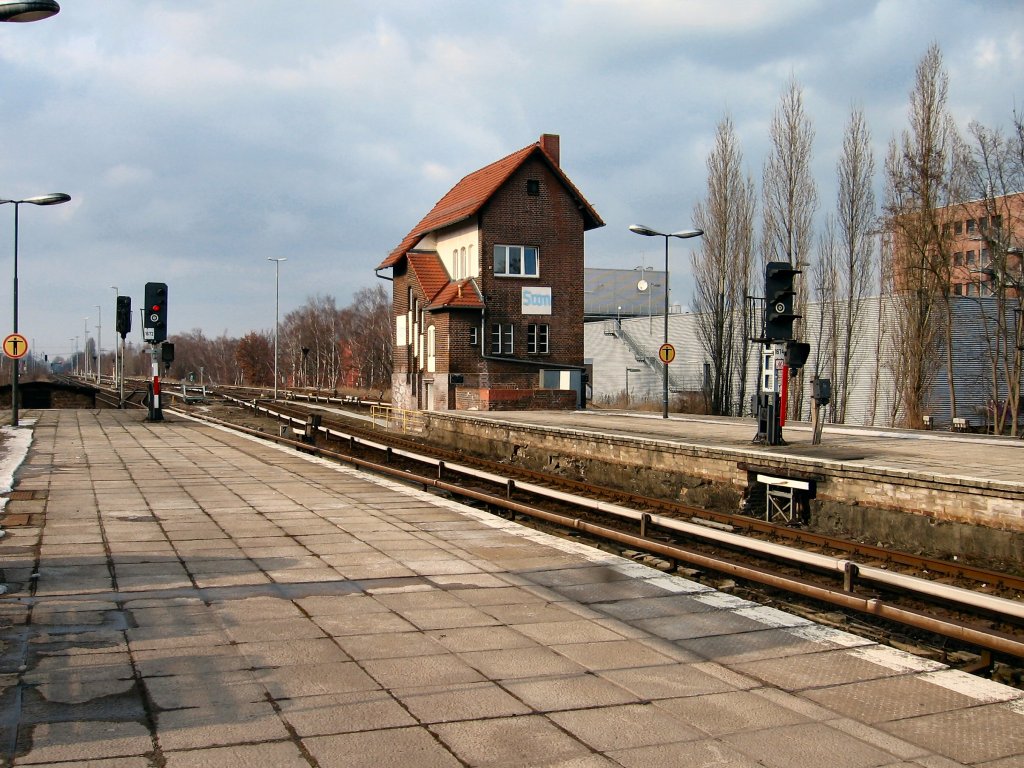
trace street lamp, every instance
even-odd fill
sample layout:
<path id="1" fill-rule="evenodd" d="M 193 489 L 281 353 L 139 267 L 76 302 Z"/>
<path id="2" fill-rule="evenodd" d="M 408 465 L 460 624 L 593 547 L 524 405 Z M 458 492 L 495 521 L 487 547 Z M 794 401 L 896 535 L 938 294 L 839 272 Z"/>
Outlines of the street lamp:
<path id="1" fill-rule="evenodd" d="M 97 338 L 96 342 L 97 352 L 96 380 L 98 385 L 101 383 L 102 364 L 102 346 L 101 342 L 102 334 L 102 322 L 101 305 L 95 305 L 97 309 Z"/>
<path id="2" fill-rule="evenodd" d="M 0 22 L 29 22 L 44 19 L 57 14 L 60 9 L 58 3 L 51 0 L 3 0 L 0 4 Z"/>
<path id="3" fill-rule="evenodd" d="M 14 249 L 13 272 L 13 333 L 18 333 L 18 252 L 19 230 L 19 210 L 21 204 L 29 204 L 43 206 L 54 205 L 67 202 L 71 199 L 69 195 L 62 193 L 54 193 L 20 200 L 6 199 L 0 200 L 0 204 L 13 204 L 15 213 L 14 220 Z M 14 360 L 12 368 L 12 383 L 11 396 L 12 416 L 11 425 L 17 427 L 19 423 L 18 398 L 19 368 L 20 364 L 18 360 Z M 4 6 L 0 6 L 1 14 Z"/>
<path id="4" fill-rule="evenodd" d="M 634 271 L 640 271 L 640 278 L 637 283 L 637 290 L 642 293 L 646 293 L 648 298 L 649 333 L 653 333 L 652 316 L 652 286 L 645 276 L 645 272 L 654 270 L 654 266 L 647 266 L 642 265 L 634 267 Z"/>
<path id="5" fill-rule="evenodd" d="M 664 344 L 668 345 L 669 319 L 669 238 L 687 239 L 702 236 L 704 231 L 697 229 L 690 229 L 669 233 L 662 233 L 641 225 L 630 225 L 629 230 L 639 235 L 651 237 L 663 237 L 665 241 L 665 275 L 664 298 Z M 663 418 L 668 419 L 669 397 L 669 378 L 668 367 L 669 363 L 663 361 Z"/>
<path id="6" fill-rule="evenodd" d="M 275 262 L 275 316 L 274 339 L 274 384 L 273 395 L 276 401 L 278 394 L 278 344 L 279 322 L 279 277 L 280 263 L 288 259 L 286 257 L 276 258 L 268 257 L 267 260 Z"/>

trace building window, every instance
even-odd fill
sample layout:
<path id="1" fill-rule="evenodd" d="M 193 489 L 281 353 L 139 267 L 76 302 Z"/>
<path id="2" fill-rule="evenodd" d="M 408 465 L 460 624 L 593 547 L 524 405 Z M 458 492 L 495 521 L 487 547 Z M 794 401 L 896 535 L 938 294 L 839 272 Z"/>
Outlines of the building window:
<path id="1" fill-rule="evenodd" d="M 549 326 L 546 324 L 529 324 L 527 330 L 527 354 L 547 354 L 549 351 Z"/>
<path id="2" fill-rule="evenodd" d="M 976 220 L 972 219 L 968 219 L 966 223 L 966 230 L 967 234 L 974 234 L 976 231 Z"/>
<path id="3" fill-rule="evenodd" d="M 995 215 L 991 217 L 991 223 L 990 225 L 993 230 L 997 230 L 1001 229 L 1002 225 L 1002 219 L 1001 215 Z"/>
<path id="4" fill-rule="evenodd" d="M 491 344 L 491 348 L 492 354 L 497 355 L 505 354 L 510 355 L 514 353 L 514 329 L 512 324 L 492 323 Z"/>
<path id="5" fill-rule="evenodd" d="M 954 223 L 954 231 L 955 235 L 963 235 L 963 223 L 959 221 Z"/>
<path id="6" fill-rule="evenodd" d="M 966 265 L 975 265 L 976 253 L 973 249 L 966 252 Z"/>
<path id="7" fill-rule="evenodd" d="M 477 346 L 479 343 L 479 329 L 475 326 L 469 328 L 469 346 Z"/>
<path id="8" fill-rule="evenodd" d="M 499 276 L 528 277 L 538 277 L 539 248 L 530 246 L 508 245 L 495 245 L 494 250 L 494 275 Z"/>
<path id="9" fill-rule="evenodd" d="M 954 252 L 954 266 L 963 266 L 964 260 L 963 256 L 963 252 Z"/>
<path id="10" fill-rule="evenodd" d="M 964 288 L 963 284 L 957 283 L 953 286 L 954 291 L 954 295 L 959 296 L 963 296 L 963 288 Z"/>
<path id="11" fill-rule="evenodd" d="M 526 191 L 528 196 L 539 196 L 540 192 L 540 181 L 536 179 L 528 179 L 526 183 Z"/>
<path id="12" fill-rule="evenodd" d="M 989 251 L 986 247 L 980 250 L 980 263 L 985 264 L 989 259 Z"/>

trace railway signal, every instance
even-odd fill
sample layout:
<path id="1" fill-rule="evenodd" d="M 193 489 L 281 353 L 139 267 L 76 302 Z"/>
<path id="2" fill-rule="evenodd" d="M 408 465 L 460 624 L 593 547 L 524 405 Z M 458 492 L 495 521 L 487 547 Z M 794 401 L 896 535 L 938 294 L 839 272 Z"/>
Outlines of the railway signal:
<path id="1" fill-rule="evenodd" d="M 124 339 L 131 330 L 131 296 L 119 295 L 116 300 L 116 331 Z"/>
<path id="2" fill-rule="evenodd" d="M 143 339 L 151 344 L 152 376 L 148 421 L 164 421 L 160 401 L 160 364 L 162 357 L 161 347 L 167 338 L 167 299 L 168 291 L 166 283 L 149 282 L 145 284 L 143 315 Z M 173 357 L 173 346 L 170 351 Z"/>
<path id="3" fill-rule="evenodd" d="M 793 268 L 788 262 L 768 262 L 765 269 L 765 330 L 764 337 L 770 341 L 786 341 L 793 338 L 793 321 L 801 316 L 794 313 L 794 277 L 802 271 Z"/>
<path id="4" fill-rule="evenodd" d="M 145 299 L 143 317 L 144 340 L 155 344 L 165 341 L 167 337 L 167 285 L 163 283 L 147 283 L 145 287 Z"/>
<path id="5" fill-rule="evenodd" d="M 794 278 L 802 272 L 788 262 L 776 261 L 765 264 L 764 328 L 759 341 L 765 345 L 761 360 L 758 393 L 756 399 L 758 431 L 754 441 L 770 445 L 785 445 L 782 433 L 785 420 L 789 374 L 804 366 L 810 351 L 809 344 L 793 341 L 793 322 L 802 316 L 795 312 L 794 302 L 795 298 Z"/>

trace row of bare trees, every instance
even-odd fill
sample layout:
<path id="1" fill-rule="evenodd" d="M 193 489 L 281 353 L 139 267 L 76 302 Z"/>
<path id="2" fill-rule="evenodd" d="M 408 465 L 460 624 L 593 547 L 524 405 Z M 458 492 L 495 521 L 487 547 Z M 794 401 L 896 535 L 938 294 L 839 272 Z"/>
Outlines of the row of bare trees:
<path id="1" fill-rule="evenodd" d="M 876 168 L 870 129 L 860 106 L 851 107 L 836 165 L 837 195 L 816 237 L 817 187 L 811 172 L 814 132 L 798 81 L 791 80 L 769 125 L 770 150 L 761 170 L 760 237 L 755 236 L 758 217 L 753 179 L 744 167 L 742 150 L 728 115 L 719 123 L 715 143 L 707 161 L 707 196 L 694 207 L 693 220 L 705 233 L 700 250 L 692 255 L 699 340 L 711 364 L 709 408 L 720 415 L 743 413 L 747 397 L 745 385 L 753 351 L 748 338 L 754 321 L 747 295 L 760 292 L 761 267 L 768 261 L 787 261 L 804 274 L 797 282 L 797 307 L 815 298 L 822 308 L 815 330 L 798 321 L 793 330 L 797 340 L 815 337 L 814 374 L 831 378 L 834 398 L 827 418 L 841 422 L 847 418 L 851 392 L 864 373 L 853 366 L 858 346 L 874 336 L 876 369 L 873 373 L 876 391 L 883 365 L 895 388 L 888 421 L 920 427 L 927 412 L 931 390 L 944 366 L 952 415 L 957 411 L 951 212 L 970 201 L 975 208 L 980 200 L 1002 226 L 986 234 L 994 312 L 984 314 L 992 399 L 1006 402 L 1004 420 L 1015 430 L 1020 402 L 1021 358 L 1020 237 L 1024 229 L 1022 209 L 1005 196 L 1024 191 L 1024 127 L 1016 113 L 1010 135 L 973 123 L 965 140 L 948 112 L 948 79 L 938 45 L 932 45 L 920 61 L 909 97 L 908 128 L 890 140 L 883 170 L 885 197 L 880 209 L 875 198 Z M 890 298 L 878 329 L 866 334 L 864 304 L 874 293 Z M 789 407 L 793 416 L 805 413 L 802 382 L 797 381 Z"/>
<path id="2" fill-rule="evenodd" d="M 314 295 L 301 307 L 286 314 L 281 323 L 278 335 L 278 371 L 281 385 L 331 390 L 347 388 L 382 392 L 390 387 L 392 335 L 390 324 L 391 311 L 389 296 L 381 286 L 357 290 L 350 305 L 339 309 L 333 296 Z M 200 328 L 170 336 L 176 357 L 168 369 L 171 378 L 193 379 L 197 382 L 232 385 L 272 386 L 274 372 L 274 330 L 251 331 L 240 338 L 225 335 L 209 339 Z M 152 365 L 148 347 L 129 344 L 125 351 L 125 373 L 129 376 L 148 376 Z M 95 346 L 90 337 L 84 353 L 59 362 L 66 370 L 78 372 L 96 371 Z M 99 363 L 100 371 L 108 377 L 113 374 L 113 353 L 105 352 Z M 39 361 L 32 376 L 48 374 L 49 365 Z"/>

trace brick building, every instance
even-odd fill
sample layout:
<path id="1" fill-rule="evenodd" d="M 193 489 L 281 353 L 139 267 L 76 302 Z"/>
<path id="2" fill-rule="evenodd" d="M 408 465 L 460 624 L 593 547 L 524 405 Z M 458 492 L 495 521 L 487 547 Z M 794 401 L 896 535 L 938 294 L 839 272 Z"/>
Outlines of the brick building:
<path id="1" fill-rule="evenodd" d="M 943 224 L 951 238 L 951 250 L 953 262 L 951 294 L 959 296 L 993 296 L 997 285 L 1001 279 L 1011 296 L 1018 296 L 1023 277 L 1021 256 L 1024 243 L 1024 192 L 949 206 L 941 211 Z"/>
<path id="2" fill-rule="evenodd" d="M 395 340 L 392 381 L 392 401 L 396 407 L 427 410 L 577 407 L 583 404 L 584 368 L 583 331 L 584 232 L 604 225 L 602 220 L 560 168 L 559 136 L 546 133 L 536 142 L 469 175 L 449 190 L 376 269 L 392 269 Z"/>

